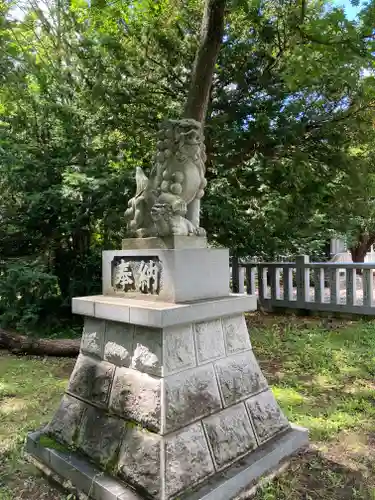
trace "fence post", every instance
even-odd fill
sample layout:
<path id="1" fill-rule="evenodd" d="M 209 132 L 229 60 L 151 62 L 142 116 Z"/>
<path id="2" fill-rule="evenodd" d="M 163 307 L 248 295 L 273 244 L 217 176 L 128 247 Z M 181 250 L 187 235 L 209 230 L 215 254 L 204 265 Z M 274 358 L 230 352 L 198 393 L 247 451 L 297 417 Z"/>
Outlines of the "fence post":
<path id="1" fill-rule="evenodd" d="M 324 268 L 317 268 L 314 272 L 314 288 L 315 298 L 314 296 L 315 303 L 319 304 L 324 302 L 325 281 Z"/>
<path id="2" fill-rule="evenodd" d="M 239 293 L 239 261 L 238 257 L 234 256 L 232 256 L 232 292 L 235 293 Z"/>
<path id="3" fill-rule="evenodd" d="M 373 269 L 364 269 L 363 272 L 363 278 L 362 276 L 363 284 L 363 305 L 369 307 L 373 307 L 374 303 L 373 298 Z"/>
<path id="4" fill-rule="evenodd" d="M 271 299 L 273 303 L 280 299 L 280 268 L 277 268 L 272 266 L 269 270 L 270 277 L 271 295 Z"/>
<path id="5" fill-rule="evenodd" d="M 340 275 L 339 268 L 335 268 L 330 270 L 330 303 L 336 305 L 340 303 Z"/>
<path id="6" fill-rule="evenodd" d="M 310 257 L 306 255 L 296 256 L 296 276 L 297 298 L 297 303 L 302 309 L 305 302 L 309 301 L 310 289 L 310 284 L 309 269 L 305 266 L 310 262 L 309 258 Z"/>
<path id="7" fill-rule="evenodd" d="M 245 268 L 242 266 L 240 266 L 238 276 L 239 274 L 239 292 L 240 294 L 244 294 L 245 292 Z"/>
<path id="8" fill-rule="evenodd" d="M 288 266 L 283 266 L 283 297 L 284 301 L 292 301 L 293 299 L 293 283 L 292 268 Z"/>
<path id="9" fill-rule="evenodd" d="M 266 297 L 267 289 L 267 267 L 264 266 L 260 264 L 258 266 L 258 298 L 260 303 L 262 304 L 262 301 L 269 297 Z"/>
<path id="10" fill-rule="evenodd" d="M 356 269 L 346 269 L 346 304 L 351 306 L 356 305 L 357 277 Z"/>
<path id="11" fill-rule="evenodd" d="M 246 293 L 250 295 L 252 295 L 256 293 L 255 277 L 256 267 L 254 267 L 247 265 L 245 269 L 246 273 Z"/>

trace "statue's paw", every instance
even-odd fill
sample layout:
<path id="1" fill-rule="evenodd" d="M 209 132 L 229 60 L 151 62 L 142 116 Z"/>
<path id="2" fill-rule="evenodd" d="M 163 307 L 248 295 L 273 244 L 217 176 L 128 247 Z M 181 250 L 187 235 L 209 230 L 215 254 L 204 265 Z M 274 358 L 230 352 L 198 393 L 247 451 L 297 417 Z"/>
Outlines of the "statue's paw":
<path id="1" fill-rule="evenodd" d="M 182 216 L 186 214 L 187 210 L 187 206 L 186 202 L 182 199 L 177 199 L 173 204 L 173 212 L 178 215 L 180 215 Z"/>
<path id="2" fill-rule="evenodd" d="M 198 227 L 196 230 L 196 235 L 199 236 L 206 236 L 206 230 L 204 228 Z"/>
<path id="3" fill-rule="evenodd" d="M 136 237 L 143 238 L 150 236 L 148 228 L 140 228 L 135 231 Z"/>

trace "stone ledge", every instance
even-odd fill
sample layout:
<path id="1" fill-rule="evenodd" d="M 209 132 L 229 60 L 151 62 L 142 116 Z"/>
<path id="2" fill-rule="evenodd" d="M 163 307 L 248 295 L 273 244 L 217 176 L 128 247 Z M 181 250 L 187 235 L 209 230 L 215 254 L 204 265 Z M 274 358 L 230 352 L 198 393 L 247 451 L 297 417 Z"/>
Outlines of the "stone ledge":
<path id="1" fill-rule="evenodd" d="M 200 236 L 184 236 L 173 235 L 165 237 L 157 237 L 135 238 L 129 238 L 122 240 L 122 250 L 166 249 L 176 249 L 199 248 L 207 248 L 207 238 Z"/>
<path id="2" fill-rule="evenodd" d="M 72 305 L 72 313 L 119 322 L 159 328 L 176 325 L 197 322 L 225 316 L 229 316 L 258 309 L 256 295 L 232 294 L 223 298 L 204 300 L 188 303 L 173 304 L 166 302 L 155 302 L 144 300 L 100 295 L 94 296 L 73 298 Z"/>
<path id="3" fill-rule="evenodd" d="M 29 434 L 27 438 L 26 449 L 28 453 L 45 467 L 62 479 L 59 483 L 63 485 L 64 481 L 69 481 L 75 489 L 89 496 L 88 498 L 96 500 L 143 500 L 140 496 L 129 487 L 93 466 L 77 454 L 45 447 L 39 442 L 42 432 L 39 431 Z"/>
<path id="4" fill-rule="evenodd" d="M 228 500 L 234 498 L 252 483 L 258 480 L 263 476 L 276 469 L 279 464 L 302 448 L 308 445 L 308 430 L 292 425 L 291 429 L 273 439 L 221 473 L 217 474 L 206 482 L 204 486 L 199 487 L 177 497 L 181 500 Z M 28 435 L 27 442 L 27 451 L 35 459 L 66 481 L 70 481 L 77 490 L 84 493 L 94 500 L 144 500 L 141 496 L 123 483 L 100 471 L 78 455 L 45 447 L 39 441 L 42 432 L 35 432 Z"/>
<path id="5" fill-rule="evenodd" d="M 290 430 L 268 442 L 264 445 L 252 452 L 243 459 L 237 462 L 223 472 L 209 479 L 204 485 L 191 490 L 178 497 L 181 500 L 229 500 L 234 498 L 238 495 L 251 484 L 261 479 L 261 477 L 276 469 L 280 463 L 308 445 L 308 430 L 292 424 Z"/>

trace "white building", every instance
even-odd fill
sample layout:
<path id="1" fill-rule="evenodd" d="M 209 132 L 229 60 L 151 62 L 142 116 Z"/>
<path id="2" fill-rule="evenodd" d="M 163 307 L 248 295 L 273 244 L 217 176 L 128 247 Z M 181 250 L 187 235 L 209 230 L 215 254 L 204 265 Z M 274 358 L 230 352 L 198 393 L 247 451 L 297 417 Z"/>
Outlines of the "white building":
<path id="1" fill-rule="evenodd" d="M 340 253 L 348 252 L 346 239 L 342 238 L 332 238 L 330 241 L 330 252 L 331 258 L 336 255 Z M 375 245 L 372 245 L 370 252 L 368 252 L 365 258 L 365 262 L 375 262 Z"/>

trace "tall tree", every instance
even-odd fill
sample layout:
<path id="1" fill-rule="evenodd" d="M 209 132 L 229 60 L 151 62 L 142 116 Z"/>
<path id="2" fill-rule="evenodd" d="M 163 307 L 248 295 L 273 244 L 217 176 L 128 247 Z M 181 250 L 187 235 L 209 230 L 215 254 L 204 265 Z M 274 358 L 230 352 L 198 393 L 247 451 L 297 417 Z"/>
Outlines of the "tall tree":
<path id="1" fill-rule="evenodd" d="M 194 119 L 200 122 L 204 121 L 207 110 L 214 71 L 215 66 L 224 34 L 224 23 L 226 0 L 205 0 L 205 4 L 201 29 L 200 41 L 196 56 L 192 73 L 190 87 L 185 106 L 184 113 L 184 117 Z"/>

